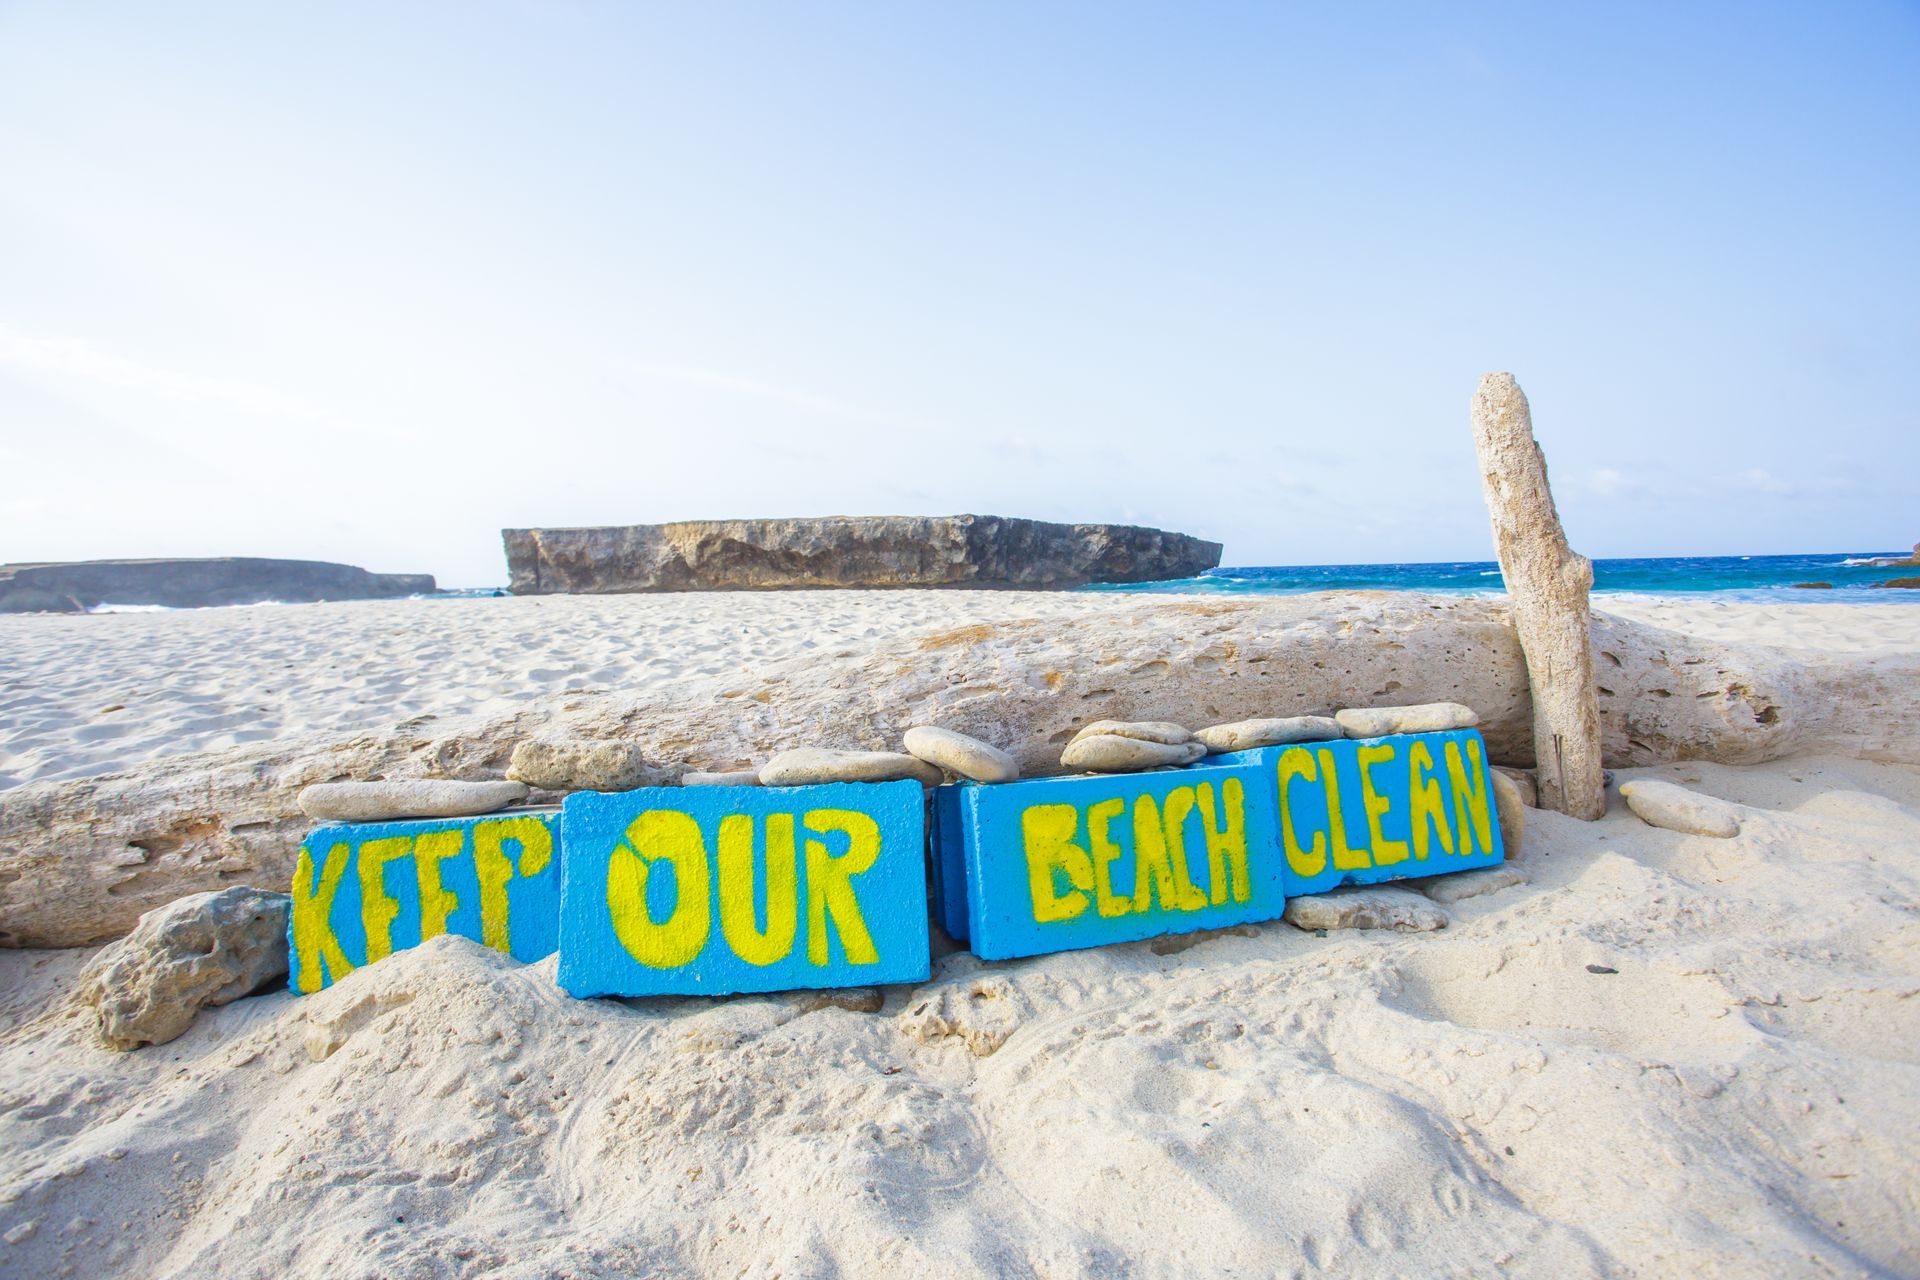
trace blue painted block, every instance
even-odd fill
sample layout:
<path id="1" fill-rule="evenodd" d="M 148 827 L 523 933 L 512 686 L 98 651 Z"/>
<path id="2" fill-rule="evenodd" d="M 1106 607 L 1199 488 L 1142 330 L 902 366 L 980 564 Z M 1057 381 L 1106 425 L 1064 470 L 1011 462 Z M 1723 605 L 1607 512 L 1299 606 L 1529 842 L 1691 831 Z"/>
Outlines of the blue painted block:
<path id="1" fill-rule="evenodd" d="M 1278 801 L 1278 829 L 1286 866 L 1286 894 L 1290 897 L 1323 892 L 1341 884 L 1361 884 L 1438 874 L 1499 864 L 1505 855 L 1483 741 L 1477 729 L 1269 747 L 1215 756 L 1209 760 L 1248 764 L 1264 773 Z"/>
<path id="2" fill-rule="evenodd" d="M 1276 832 L 1271 770 L 1247 764 L 1120 775 L 1055 779 L 959 788 L 971 950 L 986 960 L 1031 955 L 1276 918 L 1284 908 L 1283 864 Z"/>
<path id="3" fill-rule="evenodd" d="M 559 812 L 550 810 L 463 818 L 334 825 L 315 830 L 302 845 L 295 870 L 289 931 L 291 988 L 298 993 L 318 991 L 358 968 L 444 932 L 467 937 L 531 963 L 553 953 L 557 946 L 560 892 L 558 848 Z"/>
<path id="4" fill-rule="evenodd" d="M 560 985 L 574 996 L 730 993 L 918 981 L 929 977 L 923 798 L 918 782 L 902 782 L 775 788 L 647 788 L 619 794 L 575 793 L 563 806 L 564 880 L 560 913 Z"/>
<path id="5" fill-rule="evenodd" d="M 936 788 L 933 793 L 933 826 L 930 863 L 933 877 L 933 900 L 935 919 L 954 941 L 965 943 L 969 937 L 967 914 L 966 876 L 961 795 L 969 784 L 953 784 Z"/>

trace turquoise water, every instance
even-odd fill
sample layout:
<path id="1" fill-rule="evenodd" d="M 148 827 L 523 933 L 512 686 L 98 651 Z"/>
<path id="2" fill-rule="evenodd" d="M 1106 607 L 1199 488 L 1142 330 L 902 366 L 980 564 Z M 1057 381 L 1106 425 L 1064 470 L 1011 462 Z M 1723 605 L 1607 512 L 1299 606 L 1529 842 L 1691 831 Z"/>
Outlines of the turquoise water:
<path id="1" fill-rule="evenodd" d="M 1871 584 L 1890 578 L 1920 576 L 1920 567 L 1869 567 L 1864 560 L 1911 553 L 1890 551 L 1763 556 L 1679 557 L 1595 560 L 1595 591 L 1649 594 L 1714 593 L 1718 598 L 1755 601 L 1920 603 L 1920 591 L 1874 589 Z M 1146 584 L 1093 586 L 1084 590 L 1281 594 L 1340 589 L 1409 590 L 1470 593 L 1497 592 L 1504 588 L 1497 565 L 1492 562 L 1444 562 L 1440 563 L 1222 567 L 1196 578 Z M 1832 590 L 1797 588 L 1792 584 L 1813 581 L 1830 582 Z"/>

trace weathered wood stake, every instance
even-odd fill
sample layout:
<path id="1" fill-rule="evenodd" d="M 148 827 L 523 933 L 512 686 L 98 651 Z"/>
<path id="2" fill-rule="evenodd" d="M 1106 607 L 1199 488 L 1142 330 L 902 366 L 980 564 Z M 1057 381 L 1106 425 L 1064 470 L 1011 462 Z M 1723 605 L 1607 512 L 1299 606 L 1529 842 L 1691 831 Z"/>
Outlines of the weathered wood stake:
<path id="1" fill-rule="evenodd" d="M 1473 401 L 1472 424 L 1497 551 L 1527 667 L 1530 689 L 1540 805 L 1585 820 L 1599 819 L 1605 808 L 1600 732 L 1590 640 L 1589 593 L 1592 583 L 1592 562 L 1570 549 L 1553 502 L 1544 458 L 1533 436 L 1528 401 L 1510 373 L 1496 372 L 1482 377 Z"/>

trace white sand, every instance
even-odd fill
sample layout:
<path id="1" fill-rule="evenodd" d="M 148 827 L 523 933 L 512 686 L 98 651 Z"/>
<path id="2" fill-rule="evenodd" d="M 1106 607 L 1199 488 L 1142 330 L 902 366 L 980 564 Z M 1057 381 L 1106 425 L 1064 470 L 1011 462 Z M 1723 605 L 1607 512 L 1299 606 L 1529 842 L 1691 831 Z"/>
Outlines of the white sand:
<path id="1" fill-rule="evenodd" d="M 1647 828 L 1618 805 L 1597 825 L 1530 813 L 1525 858 L 1533 884 L 1453 905 L 1454 925 L 1438 935 L 1304 934 L 1278 922 L 1178 949 L 1162 941 L 990 966 L 952 955 L 927 987 L 890 989 L 881 1014 L 798 1010 L 783 998 L 573 1002 L 551 986 L 552 962 L 523 969 L 454 939 L 392 957 L 316 997 L 263 996 L 210 1012 L 174 1044 L 122 1056 L 97 1048 L 59 1002 L 88 953 L 0 952 L 0 1276 L 1050 1275 L 1829 1275 L 1920 1274 L 1920 770 L 1810 757 L 1743 769 L 1688 764 L 1646 771 L 1755 808 L 1736 839 L 1719 841 Z M 467 604 L 355 605 L 1 622 L 10 771 L 62 777 L 134 758 L 80 733 L 108 702 L 150 699 L 121 748 L 152 754 L 189 700 L 214 719 L 244 711 L 261 676 L 288 662 L 311 671 L 276 695 L 274 733 L 466 710 L 569 679 L 629 684 L 847 642 L 897 626 L 1127 606 L 1126 598 L 893 594 L 754 598 L 725 624 L 701 624 L 716 599 L 475 602 L 487 624 L 416 640 L 418 625 Z M 1722 636 L 1786 627 L 1804 647 L 1913 646 L 1894 606 L 1704 611 Z M 171 738 L 178 750 L 248 728 L 230 723 Z"/>

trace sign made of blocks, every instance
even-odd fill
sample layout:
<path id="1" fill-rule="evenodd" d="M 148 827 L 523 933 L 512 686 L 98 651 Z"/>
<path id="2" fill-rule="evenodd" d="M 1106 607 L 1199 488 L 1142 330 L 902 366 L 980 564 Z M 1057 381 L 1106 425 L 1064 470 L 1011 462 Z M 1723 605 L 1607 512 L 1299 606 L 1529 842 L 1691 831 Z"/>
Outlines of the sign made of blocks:
<path id="1" fill-rule="evenodd" d="M 915 781 L 772 788 L 649 788 L 615 794 L 576 792 L 564 801 L 566 867 L 560 912 L 560 985 L 574 996 L 726 993 L 922 981 L 930 974 L 922 790 Z"/>
<path id="2" fill-rule="evenodd" d="M 1284 910 L 1284 869 L 1274 823 L 1276 812 L 1270 770 L 1248 763 L 1155 772 L 1079 777 L 944 789 L 934 803 L 939 835 L 934 856 L 941 869 L 938 902 L 945 928 L 962 927 L 974 953 L 985 960 L 1033 955 L 1275 918 Z M 964 913 L 953 883 L 956 868 L 964 872 Z M 953 834 L 957 828 L 962 850 L 955 858 Z"/>
<path id="3" fill-rule="evenodd" d="M 293 881 L 290 927 L 290 987 L 297 992 L 316 992 L 358 968 L 443 933 L 467 937 L 531 963 L 556 950 L 559 907 L 558 811 L 474 817 L 327 826 L 314 831 L 300 849 Z"/>
<path id="4" fill-rule="evenodd" d="M 1212 760 L 1257 766 L 1278 798 L 1278 830 L 1284 856 L 1287 897 L 1320 893 L 1337 886 L 1434 875 L 1499 864 L 1504 848 L 1483 740 L 1475 729 L 1268 747 L 1213 756 Z"/>

